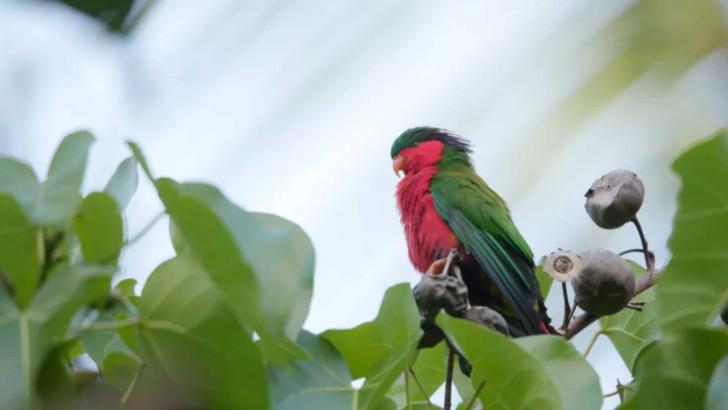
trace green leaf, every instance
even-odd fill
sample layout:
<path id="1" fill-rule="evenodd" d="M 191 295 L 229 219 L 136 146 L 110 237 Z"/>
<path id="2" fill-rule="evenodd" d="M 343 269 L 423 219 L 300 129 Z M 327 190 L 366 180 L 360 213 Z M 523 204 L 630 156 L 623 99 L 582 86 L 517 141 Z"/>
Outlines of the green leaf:
<path id="1" fill-rule="evenodd" d="M 600 332 L 609 338 L 627 367 L 632 370 L 639 352 L 646 346 L 658 338 L 660 332 L 657 320 L 658 305 L 655 301 L 654 288 L 650 288 L 632 300 L 639 302 L 645 302 L 642 311 L 638 311 L 631 309 L 624 309 L 615 314 L 600 318 Z M 645 272 L 644 268 L 632 262 L 632 268 L 638 277 L 643 276 Z"/>
<path id="2" fill-rule="evenodd" d="M 136 143 L 131 141 L 127 141 L 127 144 L 132 152 L 133 156 L 141 167 L 143 171 L 149 180 L 153 183 L 155 183 L 155 178 L 154 178 L 147 161 L 140 147 Z"/>
<path id="3" fill-rule="evenodd" d="M 39 183 L 34 171 L 29 165 L 11 158 L 0 158 L 0 193 L 7 193 L 13 196 L 22 207 L 29 218 L 32 215 L 36 196 L 39 188 Z"/>
<path id="4" fill-rule="evenodd" d="M 269 379 L 272 408 L 276 410 L 291 409 L 311 410 L 326 409 L 355 409 L 360 408 L 357 404 L 359 392 L 351 386 L 352 379 L 346 364 L 339 353 L 324 339 L 306 331 L 302 331 L 298 337 L 297 342 L 307 353 L 310 358 L 306 360 L 292 362 L 285 368 L 269 368 Z"/>
<path id="5" fill-rule="evenodd" d="M 81 202 L 81 198 L 79 193 L 85 172 L 89 148 L 95 138 L 89 132 L 79 131 L 66 136 L 59 146 L 51 162 L 46 181 L 42 183 L 35 201 L 35 207 L 32 220 L 37 224 L 43 226 L 54 226 L 59 225 L 73 218 Z"/>
<path id="6" fill-rule="evenodd" d="M 244 321 L 253 327 L 260 336 L 269 359 L 276 363 L 282 363 L 292 358 L 305 358 L 305 354 L 292 340 L 300 329 L 307 313 L 311 297 L 314 262 L 313 246 L 304 232 L 295 224 L 273 215 L 250 213 L 234 205 L 215 187 L 204 184 L 178 184 L 170 179 L 162 178 L 157 181 L 158 192 L 174 224 L 179 230 L 194 257 L 198 259 L 230 304 Z"/>
<path id="7" fill-rule="evenodd" d="M 721 359 L 721 360 L 716 367 L 710 380 L 707 392 L 705 410 L 724 410 L 728 409 L 728 354 Z"/>
<path id="8" fill-rule="evenodd" d="M 329 330 L 321 335 L 332 343 L 343 356 L 351 373 L 354 378 L 366 377 L 359 402 L 367 406 L 375 406 L 380 402 L 390 387 L 408 366 L 416 352 L 416 346 L 422 334 L 419 323 L 419 314 L 408 284 L 400 284 L 389 288 L 386 292 L 377 317 L 372 321 L 348 330 Z"/>
<path id="9" fill-rule="evenodd" d="M 547 274 L 543 269 L 543 264 L 539 264 L 535 270 L 535 274 L 539 284 L 539 288 L 542 296 L 544 300 L 547 298 L 553 283 L 553 277 Z"/>
<path id="10" fill-rule="evenodd" d="M 20 307 L 25 307 L 30 302 L 39 280 L 39 253 L 36 229 L 32 225 L 16 200 L 8 194 L 0 194 L 0 276 L 5 272 L 13 286 L 16 298 Z"/>
<path id="11" fill-rule="evenodd" d="M 84 199 L 79 212 L 75 218 L 75 227 L 79 239 L 84 260 L 89 263 L 114 264 L 119 256 L 124 240 L 123 223 L 117 202 L 110 196 L 104 193 L 96 192 L 90 194 Z"/>
<path id="12" fill-rule="evenodd" d="M 137 163 L 135 157 L 130 157 L 121 162 L 106 186 L 104 192 L 114 198 L 117 203 L 120 210 L 124 210 L 137 189 L 138 184 Z"/>
<path id="13" fill-rule="evenodd" d="M 409 397 L 411 405 L 427 404 L 429 397 L 433 395 L 438 388 L 443 385 L 446 377 L 447 353 L 447 347 L 445 343 L 441 342 L 434 347 L 426 349 L 422 349 L 418 351 L 414 364 L 410 365 L 415 375 L 408 374 L 409 381 L 405 380 L 405 374 L 401 374 L 392 386 L 386 396 L 395 401 L 399 409 L 406 407 L 406 400 L 407 396 L 406 389 L 408 385 Z M 416 378 L 422 388 L 422 390 L 414 379 Z M 405 373 L 409 371 L 405 369 Z"/>
<path id="14" fill-rule="evenodd" d="M 462 351 L 473 366 L 471 381 L 473 388 L 486 381 L 479 397 L 488 409 L 509 409 L 536 408 L 545 410 L 552 409 L 601 409 L 602 399 L 598 376 L 582 356 L 562 338 L 554 336 L 534 336 L 512 339 L 499 333 L 464 320 L 453 318 L 441 313 L 437 318 L 437 322 L 457 348 Z"/>
<path id="15" fill-rule="evenodd" d="M 678 207 L 669 244 L 672 257 L 665 271 L 658 280 L 657 291 L 657 301 L 660 313 L 659 318 L 661 327 L 665 330 L 707 325 L 715 319 L 728 296 L 728 200 L 728 189 L 724 189 L 728 176 L 728 136 L 724 130 L 710 139 L 688 150 L 675 161 L 673 168 L 681 178 L 682 187 L 678 196 Z"/>
<path id="16" fill-rule="evenodd" d="M 173 390 L 181 396 L 190 395 L 206 408 L 227 409 L 263 409 L 268 407 L 268 391 L 265 372 L 260 354 L 253 342 L 251 334 L 243 327 L 224 302 L 214 284 L 196 261 L 187 257 L 179 256 L 160 265 L 150 276 L 144 288 L 139 305 L 138 347 L 140 355 L 146 365 L 142 373 L 147 382 L 140 382 L 139 386 L 172 386 Z"/>
<path id="17" fill-rule="evenodd" d="M 636 391 L 628 396 L 627 401 L 619 409 L 704 409 L 709 381 L 720 360 L 728 353 L 728 329 L 687 329 L 678 330 L 666 335 L 659 341 L 651 345 L 640 354 L 635 367 Z"/>
<path id="18" fill-rule="evenodd" d="M 0 391 L 0 409 L 31 408 L 36 399 L 34 388 L 36 378 L 46 356 L 55 348 L 63 343 L 72 316 L 83 307 L 107 294 L 110 280 L 110 273 L 97 268 L 85 267 L 75 267 L 52 274 L 36 294 L 29 308 L 25 310 L 19 310 L 3 287 L 0 286 L 0 361 L 0 380 L 3 380 L 3 387 Z"/>

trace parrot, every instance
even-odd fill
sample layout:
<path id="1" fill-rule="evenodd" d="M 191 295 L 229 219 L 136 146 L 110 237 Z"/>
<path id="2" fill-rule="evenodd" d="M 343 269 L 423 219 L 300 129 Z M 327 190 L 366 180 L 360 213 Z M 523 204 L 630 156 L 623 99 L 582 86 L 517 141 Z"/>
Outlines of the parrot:
<path id="1" fill-rule="evenodd" d="M 394 173 L 404 177 L 398 182 L 395 195 L 405 233 L 409 259 L 416 270 L 424 274 L 435 262 L 442 262 L 453 248 L 461 255 L 458 265 L 467 288 L 470 302 L 477 306 L 486 306 L 499 312 L 506 320 L 510 334 L 514 337 L 556 333 L 550 323 L 536 277 L 532 251 L 513 223 L 506 203 L 475 171 L 471 158 L 472 149 L 469 141 L 453 132 L 440 128 L 421 126 L 408 129 L 396 138 L 391 148 Z"/>

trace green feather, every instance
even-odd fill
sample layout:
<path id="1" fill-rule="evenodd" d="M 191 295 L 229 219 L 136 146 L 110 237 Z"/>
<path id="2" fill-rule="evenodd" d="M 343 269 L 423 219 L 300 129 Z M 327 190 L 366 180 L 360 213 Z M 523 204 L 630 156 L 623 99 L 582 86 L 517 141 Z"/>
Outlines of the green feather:
<path id="1" fill-rule="evenodd" d="M 539 323 L 541 319 L 538 309 L 540 296 L 533 269 L 533 255 L 528 245 L 512 222 L 507 206 L 497 193 L 490 189 L 471 167 L 467 153 L 446 147 L 442 161 L 438 165 L 438 172 L 432 180 L 430 186 L 436 209 L 468 252 L 473 256 L 489 278 L 497 287 L 529 333 L 539 333 Z"/>

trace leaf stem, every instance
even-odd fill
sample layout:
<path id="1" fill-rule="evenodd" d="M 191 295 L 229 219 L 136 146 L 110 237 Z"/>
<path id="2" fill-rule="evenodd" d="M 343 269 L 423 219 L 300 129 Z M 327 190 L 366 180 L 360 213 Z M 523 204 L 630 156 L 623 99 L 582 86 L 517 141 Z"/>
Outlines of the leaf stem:
<path id="1" fill-rule="evenodd" d="M 648 247 L 648 243 L 642 227 L 636 215 L 632 220 L 632 221 L 636 228 L 640 237 L 641 242 L 645 260 L 646 266 L 648 273 L 654 271 L 654 259 L 651 255 Z"/>
<path id="2" fill-rule="evenodd" d="M 149 222 L 135 235 L 128 240 L 123 244 L 122 249 L 133 244 L 139 240 L 147 234 L 156 224 L 158 222 L 167 214 L 166 211 L 162 211 L 158 214 Z"/>
<path id="3" fill-rule="evenodd" d="M 564 303 L 564 315 L 562 324 L 561 328 L 562 330 L 567 328 L 570 320 L 572 316 L 571 313 L 571 307 L 568 298 L 568 291 L 566 282 L 562 282 L 562 292 Z"/>
<path id="4" fill-rule="evenodd" d="M 485 384 L 485 381 L 482 381 L 479 385 L 477 389 L 475 391 L 473 395 L 465 408 L 465 410 L 471 410 L 475 404 L 477 400 L 479 395 L 483 388 Z"/>
<path id="5" fill-rule="evenodd" d="M 588 356 L 592 349 L 599 335 L 603 334 L 604 333 L 600 330 L 596 332 L 595 332 L 591 338 L 584 352 L 584 356 L 585 358 Z"/>
<path id="6" fill-rule="evenodd" d="M 410 396 L 409 377 L 409 372 L 405 370 L 404 374 L 405 380 L 405 388 L 406 408 L 409 410 L 411 410 L 411 400 Z"/>
<path id="7" fill-rule="evenodd" d="M 409 373 L 411 374 L 412 378 L 423 396 L 427 402 L 429 408 L 434 410 L 434 408 L 430 400 L 428 395 L 421 384 L 413 369 L 409 367 Z"/>
<path id="8" fill-rule="evenodd" d="M 101 331 L 116 330 L 124 328 L 129 327 L 135 326 L 141 323 L 138 318 L 130 318 L 122 320 L 105 322 L 99 322 L 93 323 L 88 326 L 74 329 L 74 333 L 78 334 L 90 331 Z"/>
<path id="9" fill-rule="evenodd" d="M 121 399 L 121 404 L 126 404 L 138 380 L 145 365 L 144 363 L 140 363 L 140 364 L 136 370 L 133 377 L 122 398 Z"/>

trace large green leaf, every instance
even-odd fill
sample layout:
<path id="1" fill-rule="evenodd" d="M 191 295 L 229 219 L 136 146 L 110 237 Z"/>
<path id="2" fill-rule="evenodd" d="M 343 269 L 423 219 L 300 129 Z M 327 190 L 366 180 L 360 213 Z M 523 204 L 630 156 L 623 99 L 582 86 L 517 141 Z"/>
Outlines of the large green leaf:
<path id="1" fill-rule="evenodd" d="M 26 215 L 31 216 L 33 212 L 33 209 L 39 185 L 37 178 L 34 171 L 29 165 L 11 158 L 0 158 L 0 193 L 6 193 L 10 194 L 15 198 L 25 211 Z"/>
<path id="2" fill-rule="evenodd" d="M 453 318 L 442 313 L 437 317 L 437 322 L 453 343 L 462 351 L 473 366 L 471 381 L 474 388 L 485 381 L 479 397 L 487 409 L 581 409 L 600 409 L 602 402 L 602 398 L 598 376 L 581 355 L 562 338 L 554 336 L 535 336 L 513 339 L 479 325 L 464 320 Z"/>
<path id="3" fill-rule="evenodd" d="M 414 374 L 406 374 L 408 370 L 399 376 L 397 380 L 392 386 L 386 396 L 395 401 L 399 409 L 406 408 L 408 393 L 411 406 L 427 404 L 429 397 L 433 395 L 438 388 L 443 385 L 446 377 L 447 353 L 447 348 L 446 343 L 442 342 L 432 348 L 422 349 L 417 352 L 416 358 L 414 364 L 410 365 Z"/>
<path id="4" fill-rule="evenodd" d="M 328 330 L 322 336 L 332 343 L 343 356 L 353 377 L 357 378 L 366 377 L 359 399 L 360 405 L 373 406 L 380 403 L 386 392 L 399 376 L 408 366 L 416 352 L 416 345 L 422 334 L 419 323 L 419 314 L 408 284 L 400 284 L 389 288 L 386 292 L 377 317 L 372 321 L 347 330 Z"/>
<path id="5" fill-rule="evenodd" d="M 137 163 L 135 157 L 130 157 L 121 162 L 104 189 L 104 192 L 115 199 L 120 210 L 124 210 L 137 189 L 138 182 Z"/>
<path id="6" fill-rule="evenodd" d="M 0 286 L 0 374 L 0 378 L 3 382 L 0 391 L 0 408 L 5 409 L 30 408 L 36 397 L 33 387 L 40 368 L 46 356 L 57 346 L 63 343 L 72 316 L 89 303 L 98 299 L 108 292 L 111 273 L 90 267 L 74 267 L 54 274 L 40 287 L 31 304 L 26 310 L 19 310 L 8 293 Z"/>
<path id="7" fill-rule="evenodd" d="M 661 340 L 651 345 L 640 354 L 635 367 L 636 390 L 619 409 L 703 409 L 709 381 L 721 358 L 728 354 L 728 329 L 688 329 L 677 330 L 664 336 Z"/>
<path id="8" fill-rule="evenodd" d="M 16 200 L 8 194 L 0 194 L 0 276 L 4 272 L 12 283 L 19 306 L 23 308 L 30 302 L 39 280 L 39 254 L 36 230 L 32 225 Z"/>
<path id="9" fill-rule="evenodd" d="M 79 239 L 84 260 L 90 263 L 99 263 L 104 264 L 115 263 L 120 253 L 124 238 L 123 229 L 123 223 L 118 204 L 112 197 L 104 193 L 96 192 L 90 194 L 84 199 L 79 212 L 75 218 L 75 227 Z"/>
<path id="10" fill-rule="evenodd" d="M 678 209 L 669 243 L 672 258 L 663 275 L 658 279 L 657 296 L 660 323 L 664 330 L 706 325 L 715 319 L 728 296 L 728 219 L 728 190 L 725 185 L 728 180 L 728 135 L 723 131 L 710 139 L 692 148 L 679 157 L 674 164 L 674 169 L 681 178 L 682 187 L 678 196 Z"/>
<path id="11" fill-rule="evenodd" d="M 705 408 L 707 410 L 724 410 L 728 409 L 728 355 L 725 355 L 715 368 L 709 383 L 706 399 Z"/>
<path id="12" fill-rule="evenodd" d="M 302 331 L 297 340 L 298 344 L 304 348 L 310 358 L 306 360 L 292 362 L 285 368 L 270 368 L 269 373 L 269 379 L 272 408 L 277 410 L 290 409 L 312 410 L 325 409 L 357 409 L 359 392 L 351 386 L 352 379 L 346 365 L 341 356 L 326 340 L 306 331 Z"/>
<path id="13" fill-rule="evenodd" d="M 260 336 L 269 358 L 277 363 L 282 363 L 291 358 L 305 358 L 305 354 L 293 341 L 307 315 L 312 291 L 314 260 L 313 246 L 305 233 L 296 225 L 282 218 L 265 214 L 249 213 L 231 203 L 219 190 L 212 186 L 204 184 L 178 184 L 169 179 L 163 178 L 156 181 L 159 194 L 175 226 L 184 238 L 192 254 L 197 258 L 240 317 L 253 327 Z"/>
<path id="14" fill-rule="evenodd" d="M 81 202 L 81 197 L 79 193 L 85 172 L 89 148 L 95 139 L 89 132 L 81 131 L 67 135 L 59 146 L 51 162 L 46 181 L 41 184 L 36 198 L 33 219 L 36 224 L 43 226 L 52 226 L 59 225 L 73 218 Z"/>
<path id="15" fill-rule="evenodd" d="M 654 288 L 651 288 L 636 297 L 633 301 L 645 303 L 642 310 L 624 309 L 615 314 L 600 318 L 600 332 L 609 338 L 627 367 L 633 369 L 636 358 L 641 350 L 659 337 L 659 327 L 657 321 L 658 306 L 655 301 Z M 644 275 L 645 269 L 634 263 L 630 263 L 638 277 Z"/>
<path id="16" fill-rule="evenodd" d="M 263 409 L 268 407 L 268 392 L 265 372 L 259 350 L 253 342 L 251 334 L 243 327 L 224 301 L 214 284 L 196 261 L 188 257 L 179 256 L 160 265 L 150 276 L 144 288 L 139 304 L 138 349 L 145 366 L 143 372 L 146 381 L 139 386 L 151 386 L 170 387 L 180 397 L 187 397 L 199 401 L 205 408 L 226 409 Z"/>

